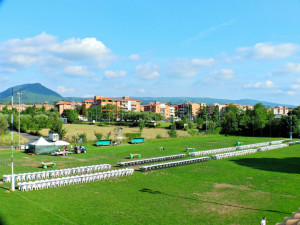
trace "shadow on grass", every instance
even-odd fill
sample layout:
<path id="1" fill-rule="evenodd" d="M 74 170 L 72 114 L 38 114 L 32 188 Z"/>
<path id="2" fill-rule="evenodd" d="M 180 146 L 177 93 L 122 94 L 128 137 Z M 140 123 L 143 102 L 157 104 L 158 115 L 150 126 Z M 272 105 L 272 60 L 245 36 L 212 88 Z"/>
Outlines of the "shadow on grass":
<path id="1" fill-rule="evenodd" d="M 300 172 L 300 157 L 292 157 L 288 158 L 281 158 L 283 159 L 275 158 L 246 158 L 230 160 L 235 163 L 243 166 L 252 167 L 252 168 L 261 170 L 278 172 L 287 173 L 292 173 L 299 174 Z"/>
<path id="2" fill-rule="evenodd" d="M 191 197 L 182 196 L 174 195 L 153 190 L 146 188 L 144 188 L 138 191 L 151 194 L 159 194 L 180 199 L 183 199 L 197 201 L 211 204 L 225 206 L 229 207 L 238 208 L 246 210 L 258 211 L 263 212 L 268 212 L 284 214 L 290 215 L 290 212 L 283 212 L 275 210 L 267 209 L 262 209 L 246 207 L 233 205 L 216 202 L 210 201 L 205 200 Z"/>

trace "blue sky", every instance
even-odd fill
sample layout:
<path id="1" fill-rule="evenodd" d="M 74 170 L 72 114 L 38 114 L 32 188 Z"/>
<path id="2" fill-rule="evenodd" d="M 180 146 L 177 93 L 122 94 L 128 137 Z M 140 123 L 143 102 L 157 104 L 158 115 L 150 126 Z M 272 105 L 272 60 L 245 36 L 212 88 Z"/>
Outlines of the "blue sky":
<path id="1" fill-rule="evenodd" d="M 206 97 L 235 99 L 248 98 L 287 104 L 300 105 L 300 15 L 300 0 L 219 1 L 139 0 L 114 0 L 110 1 L 90 0 L 83 1 L 57 0 L 46 1 L 34 0 L 0 0 L 0 92 L 12 86 L 27 83 L 40 83 L 64 96 L 87 97 L 97 95 L 112 96 L 163 96 Z"/>

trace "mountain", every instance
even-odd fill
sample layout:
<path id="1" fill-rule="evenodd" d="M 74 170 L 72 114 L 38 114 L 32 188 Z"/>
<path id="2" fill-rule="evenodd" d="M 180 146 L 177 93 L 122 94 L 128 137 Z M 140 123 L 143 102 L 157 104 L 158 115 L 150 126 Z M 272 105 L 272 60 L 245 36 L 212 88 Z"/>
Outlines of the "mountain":
<path id="1" fill-rule="evenodd" d="M 63 99 L 63 97 L 57 93 L 47 88 L 39 83 L 36 83 L 32 84 L 26 84 L 20 85 L 13 87 L 14 95 L 13 93 L 14 101 L 16 104 L 18 101 L 18 96 L 17 92 L 21 92 L 22 93 L 21 100 L 22 103 L 29 103 L 27 104 L 34 103 L 42 103 L 47 102 L 52 103 L 59 100 Z M 12 89 L 13 88 L 8 88 L 8 89 L 0 93 L 0 101 L 3 102 L 8 103 L 11 101 Z"/>

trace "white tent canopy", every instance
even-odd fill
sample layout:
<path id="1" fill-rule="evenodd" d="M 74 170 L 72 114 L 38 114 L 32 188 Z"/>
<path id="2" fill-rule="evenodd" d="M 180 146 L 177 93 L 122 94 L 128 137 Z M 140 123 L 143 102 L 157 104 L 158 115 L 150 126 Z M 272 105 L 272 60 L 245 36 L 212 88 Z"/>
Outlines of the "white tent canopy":
<path id="1" fill-rule="evenodd" d="M 62 140 L 61 140 L 54 142 L 54 145 L 59 146 L 69 145 L 71 144 L 67 142 Z"/>
<path id="2" fill-rule="evenodd" d="M 46 146 L 55 145 L 52 143 L 47 141 L 42 137 L 41 136 L 38 140 L 32 143 L 29 144 L 31 145 L 42 146 Z"/>

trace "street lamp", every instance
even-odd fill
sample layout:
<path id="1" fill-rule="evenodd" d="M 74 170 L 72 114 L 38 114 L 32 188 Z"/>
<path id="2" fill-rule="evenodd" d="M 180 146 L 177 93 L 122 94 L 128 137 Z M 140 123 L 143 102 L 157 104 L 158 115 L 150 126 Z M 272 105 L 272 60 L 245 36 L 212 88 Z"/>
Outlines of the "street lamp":
<path id="1" fill-rule="evenodd" d="M 12 178 L 11 181 L 11 191 L 15 191 L 15 185 L 14 170 L 13 154 L 13 113 L 12 111 L 11 118 L 11 128 L 12 138 L 11 142 L 12 146 L 12 152 L 11 167 Z M 13 87 L 12 89 L 11 104 L 13 110 Z"/>
<path id="2" fill-rule="evenodd" d="M 19 147 L 18 145 L 19 152 L 21 150 L 20 147 L 20 100 L 22 93 L 23 92 L 17 92 L 19 100 Z"/>

